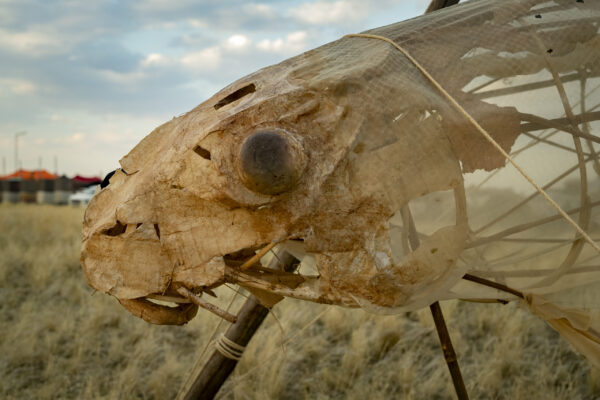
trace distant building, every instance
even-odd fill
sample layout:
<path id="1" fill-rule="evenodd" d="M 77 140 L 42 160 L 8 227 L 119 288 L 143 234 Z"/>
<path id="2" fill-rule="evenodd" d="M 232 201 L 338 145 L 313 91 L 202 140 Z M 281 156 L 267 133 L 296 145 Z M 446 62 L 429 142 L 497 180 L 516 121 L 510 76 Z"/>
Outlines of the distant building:
<path id="1" fill-rule="evenodd" d="M 54 180 L 54 194 L 53 203 L 55 204 L 64 205 L 68 204 L 68 200 L 73 191 L 72 187 L 72 183 L 70 179 L 64 175 L 59 177 Z"/>
<path id="2" fill-rule="evenodd" d="M 29 171 L 29 170 L 20 169 L 11 174 L 4 176 L 0 176 L 0 180 L 34 180 L 51 179 L 55 179 L 59 176 L 49 172 L 45 170 L 33 170 Z"/>
<path id="3" fill-rule="evenodd" d="M 97 177 L 86 177 L 79 175 L 77 175 L 71 179 L 74 191 L 77 191 L 83 188 L 89 187 L 90 186 L 99 185 L 102 181 L 103 180 Z"/>
<path id="4" fill-rule="evenodd" d="M 97 177 L 86 177 L 78 175 L 71 179 L 66 176 L 60 176 L 51 173 L 45 170 L 25 170 L 21 169 L 13 173 L 5 176 L 0 176 L 0 202 L 12 203 L 23 202 L 31 203 L 64 204 L 68 204 L 70 195 L 78 190 L 101 183 L 101 179 Z"/>

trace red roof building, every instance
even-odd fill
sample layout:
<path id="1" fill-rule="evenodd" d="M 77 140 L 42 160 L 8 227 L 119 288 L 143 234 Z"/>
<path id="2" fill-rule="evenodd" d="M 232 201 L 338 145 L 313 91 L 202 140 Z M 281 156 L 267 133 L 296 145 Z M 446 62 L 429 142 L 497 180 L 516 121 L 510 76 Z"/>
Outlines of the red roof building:
<path id="1" fill-rule="evenodd" d="M 71 179 L 75 182 L 79 184 L 86 185 L 99 184 L 103 181 L 99 178 L 97 177 L 86 177 L 79 175 L 77 175 Z"/>
<path id="2" fill-rule="evenodd" d="M 58 176 L 49 172 L 45 170 L 34 170 L 30 171 L 21 169 L 13 173 L 5 176 L 0 176 L 0 180 L 9 180 L 13 179 L 30 180 L 52 180 L 57 178 Z"/>

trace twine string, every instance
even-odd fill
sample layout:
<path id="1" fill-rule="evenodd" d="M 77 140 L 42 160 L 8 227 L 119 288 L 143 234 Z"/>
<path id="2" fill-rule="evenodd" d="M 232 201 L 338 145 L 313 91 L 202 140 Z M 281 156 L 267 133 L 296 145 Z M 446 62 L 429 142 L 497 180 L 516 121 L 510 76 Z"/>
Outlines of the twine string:
<path id="1" fill-rule="evenodd" d="M 225 334 L 221 334 L 217 340 L 215 340 L 214 345 L 215 349 L 225 357 L 232 360 L 239 361 L 241 358 L 245 349 L 245 346 L 240 345 L 226 337 Z"/>

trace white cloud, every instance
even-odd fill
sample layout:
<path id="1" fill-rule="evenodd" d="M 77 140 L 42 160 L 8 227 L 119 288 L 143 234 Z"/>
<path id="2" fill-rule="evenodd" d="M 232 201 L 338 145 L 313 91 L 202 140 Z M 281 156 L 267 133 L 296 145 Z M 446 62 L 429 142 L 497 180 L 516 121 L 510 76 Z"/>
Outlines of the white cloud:
<path id="1" fill-rule="evenodd" d="M 171 12 L 175 10 L 179 10 L 184 9 L 197 2 L 194 0 L 180 0 L 176 1 L 168 0 L 147 0 L 142 2 L 137 2 L 134 6 L 134 8 L 142 12 L 157 13 Z"/>
<path id="2" fill-rule="evenodd" d="M 135 84 L 139 81 L 147 78 L 147 74 L 141 71 L 124 72 L 120 72 L 111 70 L 99 70 L 98 73 L 104 80 L 109 82 L 114 83 L 121 85 L 130 85 Z"/>
<path id="3" fill-rule="evenodd" d="M 259 3 L 252 3 L 244 5 L 244 13 L 247 15 L 259 16 L 267 18 L 272 18 L 276 17 L 276 13 L 270 5 Z"/>
<path id="4" fill-rule="evenodd" d="M 141 61 L 141 63 L 142 67 L 163 66 L 169 63 L 169 61 L 166 57 L 159 53 L 152 53 L 147 55 L 145 59 Z"/>
<path id="5" fill-rule="evenodd" d="M 210 27 L 208 22 L 206 20 L 199 18 L 191 18 L 186 21 L 191 25 L 191 26 L 197 29 L 206 29 Z"/>
<path id="6" fill-rule="evenodd" d="M 30 81 L 22 79 L 0 79 L 0 91 L 9 91 L 16 95 L 23 95 L 32 93 L 36 91 L 36 87 L 34 83 Z"/>
<path id="7" fill-rule="evenodd" d="M 282 38 L 270 39 L 264 39 L 257 43 L 256 48 L 265 52 L 269 52 L 287 54 L 294 54 L 306 50 L 308 46 L 307 40 L 308 36 L 305 31 L 298 31 L 288 34 L 283 40 Z"/>
<path id="8" fill-rule="evenodd" d="M 193 70 L 197 71 L 201 71 L 214 70 L 220 66 L 221 60 L 221 50 L 216 46 L 214 47 L 207 48 L 197 52 L 193 52 L 186 55 L 181 59 L 181 63 L 186 67 Z"/>
<path id="9" fill-rule="evenodd" d="M 226 46 L 231 49 L 237 49 L 244 48 L 249 45 L 250 41 L 249 40 L 246 36 L 240 34 L 236 34 L 229 37 L 226 42 Z"/>
<path id="10" fill-rule="evenodd" d="M 283 40 L 280 38 L 272 40 L 268 39 L 265 39 L 261 41 L 257 44 L 257 48 L 260 50 L 267 52 L 276 52 L 280 51 L 283 47 Z"/>
<path id="11" fill-rule="evenodd" d="M 362 1 L 342 0 L 332 2 L 320 0 L 310 3 L 305 3 L 291 10 L 292 16 L 303 22 L 311 24 L 322 25 L 340 22 L 352 22 L 359 21 L 367 16 L 368 4 Z"/>
<path id="12" fill-rule="evenodd" d="M 7 48 L 19 52 L 26 52 L 35 55 L 40 52 L 46 53 L 50 48 L 54 48 L 59 45 L 58 41 L 46 32 L 39 31 L 11 32 L 6 30 L 0 29 L 0 47 Z"/>
<path id="13" fill-rule="evenodd" d="M 295 46 L 304 45 L 307 37 L 307 33 L 304 31 L 297 31 L 291 33 L 287 35 L 286 40 L 291 46 Z"/>

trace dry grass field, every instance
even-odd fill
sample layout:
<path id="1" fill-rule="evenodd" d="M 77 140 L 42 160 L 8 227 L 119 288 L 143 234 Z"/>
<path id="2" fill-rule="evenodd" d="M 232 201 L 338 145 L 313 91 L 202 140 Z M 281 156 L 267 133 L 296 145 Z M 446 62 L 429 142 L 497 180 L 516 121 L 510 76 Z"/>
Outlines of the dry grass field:
<path id="1" fill-rule="evenodd" d="M 218 319 L 203 312 L 185 327 L 152 326 L 130 315 L 111 297 L 93 293 L 84 280 L 79 264 L 81 210 L 63 207 L 24 205 L 0 205 L 0 399 L 173 399 L 185 377 L 193 367 Z M 325 307 L 287 299 L 274 308 L 276 318 L 269 316 L 219 397 L 230 399 L 346 399 L 453 399 L 453 389 L 441 352 L 429 310 L 393 316 L 379 316 L 356 310 L 329 308 L 322 317 L 299 334 L 283 348 L 282 341 L 297 333 Z M 498 305 L 446 302 L 443 306 L 471 399 L 600 399 L 600 373 L 595 370 L 550 328 L 516 304 Z M 226 288 L 220 292 L 224 304 L 230 299 L 231 292 Z"/>

